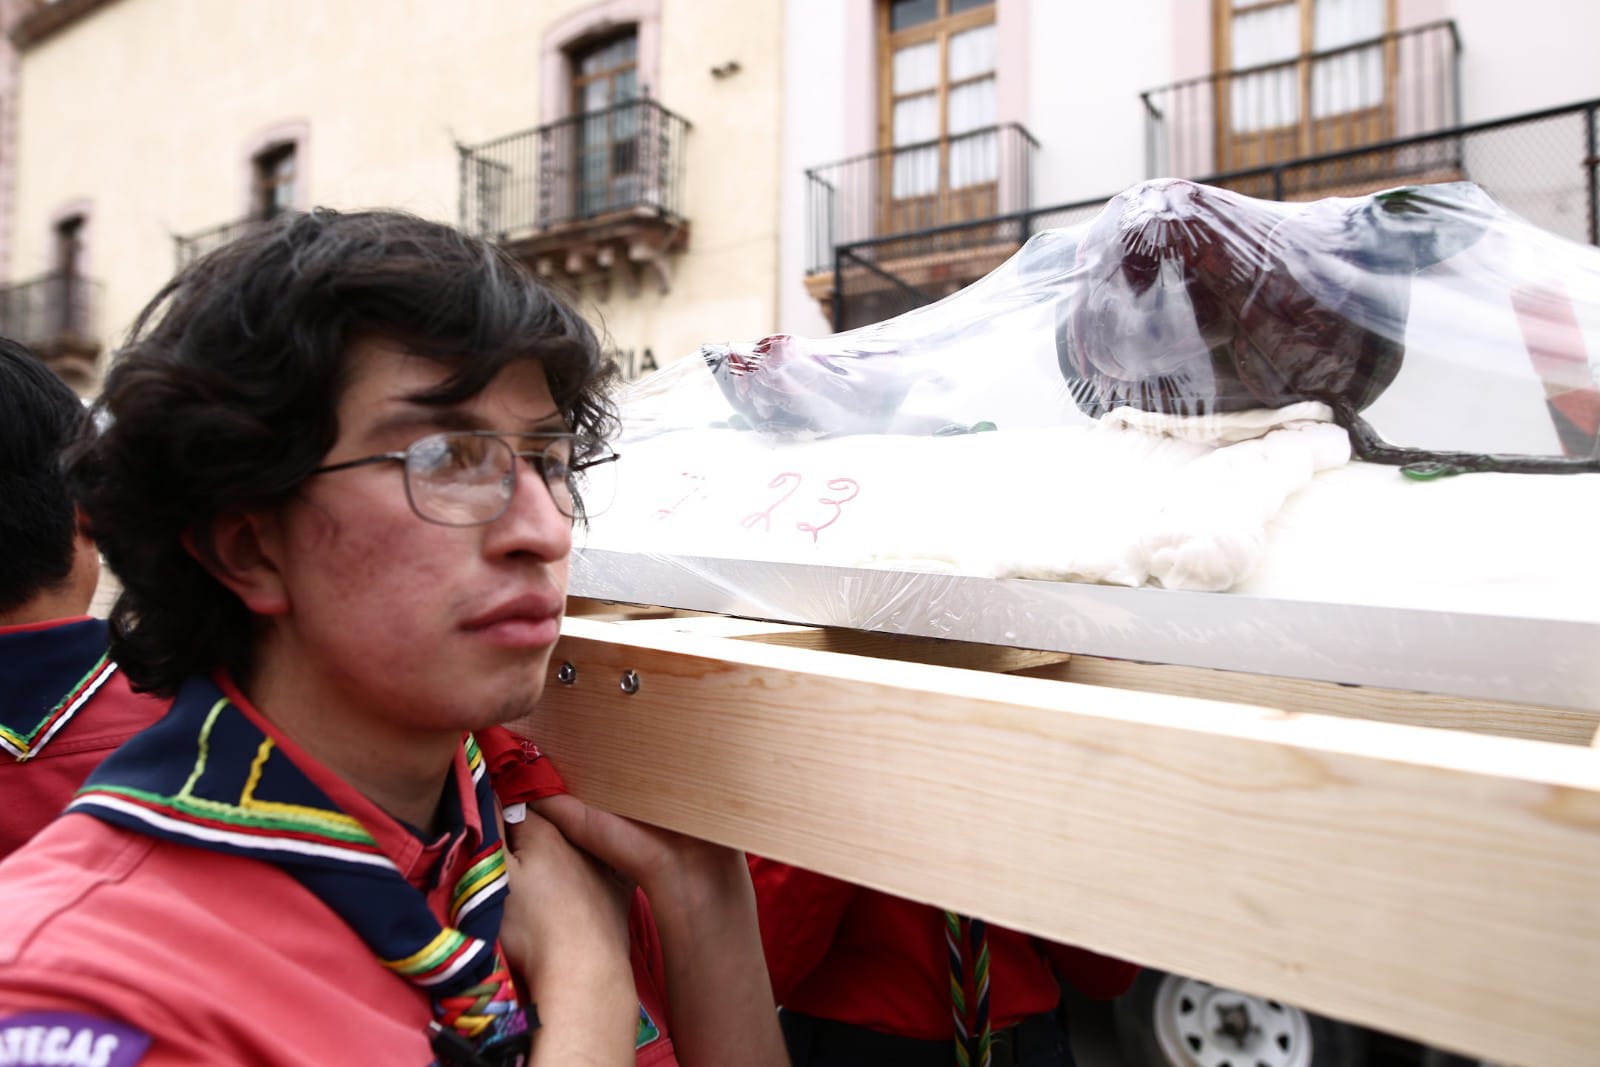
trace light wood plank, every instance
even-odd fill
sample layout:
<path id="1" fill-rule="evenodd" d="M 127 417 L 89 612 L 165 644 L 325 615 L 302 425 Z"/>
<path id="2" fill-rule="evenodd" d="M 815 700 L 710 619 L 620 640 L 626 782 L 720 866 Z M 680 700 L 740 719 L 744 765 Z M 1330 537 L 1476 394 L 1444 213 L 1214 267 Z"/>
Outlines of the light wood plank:
<path id="1" fill-rule="evenodd" d="M 913 898 L 1490 1058 L 1551 1067 L 1592 1063 L 1600 1032 L 1592 995 L 1600 976 L 1600 763 L 1592 749 L 1281 711 L 1273 709 L 667 633 L 648 633 L 572 618 L 555 660 L 578 665 L 576 685 L 554 684 L 527 728 L 553 756 L 577 794 L 616 811 Z M 616 681 L 626 669 L 639 673 L 639 692 L 624 696 Z"/>
<path id="2" fill-rule="evenodd" d="M 1071 654 L 836 627 L 822 627 L 744 619 L 730 616 L 704 615 L 641 620 L 628 625 L 708 637 L 718 637 L 900 661 L 994 672 L 1014 672 L 1029 669 L 1060 668 L 1070 661 Z"/>
<path id="3" fill-rule="evenodd" d="M 1344 716 L 1577 745 L 1588 744 L 1600 723 L 1600 715 L 1587 711 L 1364 686 L 1349 686 L 1326 682 L 1163 664 L 1139 663 L 1102 657 L 1076 656 L 1067 663 L 1024 668 L 1023 675 L 1143 691 L 1269 705 L 1286 711 Z"/>
<path id="4" fill-rule="evenodd" d="M 999 672 L 1140 691 L 1257 704 L 1300 713 L 1326 714 L 1569 744 L 1594 744 L 1600 715 L 1590 711 L 1289 678 L 1024 649 L 888 633 L 755 620 L 711 614 L 675 614 L 628 623 L 709 637 L 722 637 L 904 661 Z"/>

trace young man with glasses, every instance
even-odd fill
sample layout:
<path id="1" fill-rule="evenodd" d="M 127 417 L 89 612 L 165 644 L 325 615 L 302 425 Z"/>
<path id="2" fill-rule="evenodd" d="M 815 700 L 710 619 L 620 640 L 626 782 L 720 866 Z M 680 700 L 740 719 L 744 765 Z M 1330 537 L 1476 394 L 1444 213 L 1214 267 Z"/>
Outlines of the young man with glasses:
<path id="1" fill-rule="evenodd" d="M 73 467 L 88 516 L 125 588 L 112 615 L 114 649 L 138 685 L 176 695 L 172 713 L 103 763 L 62 818 L 0 869 L 9 922 L 0 937 L 0 1049 L 23 1049 L 20 1062 L 177 1063 L 570 1064 L 759 1064 L 784 1062 L 743 856 L 592 810 L 540 777 L 536 749 L 508 745 L 497 727 L 527 715 L 539 698 L 560 626 L 574 521 L 583 518 L 582 473 L 609 458 L 605 365 L 590 327 L 494 246 L 404 214 L 317 212 L 278 221 L 206 257 L 172 280 L 136 323 L 101 401 L 110 424 Z M 502 848 L 488 767 L 504 800 L 536 799 Z M 637 906 L 635 882 L 655 916 Z"/>
<path id="2" fill-rule="evenodd" d="M 59 813 L 85 778 L 110 751 L 160 716 L 164 702 L 132 692 L 125 675 L 109 656 L 106 622 L 88 616 L 100 571 L 99 557 L 70 495 L 62 469 L 63 452 L 90 428 L 88 414 L 76 394 L 22 346 L 0 337 L 0 860 L 14 851 Z"/>

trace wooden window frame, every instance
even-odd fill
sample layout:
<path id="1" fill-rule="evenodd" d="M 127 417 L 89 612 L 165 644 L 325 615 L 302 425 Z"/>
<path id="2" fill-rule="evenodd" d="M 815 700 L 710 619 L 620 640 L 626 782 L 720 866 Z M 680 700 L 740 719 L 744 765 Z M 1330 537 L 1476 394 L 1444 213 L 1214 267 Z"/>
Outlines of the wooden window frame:
<path id="1" fill-rule="evenodd" d="M 1375 107 L 1328 116 L 1313 115 L 1315 65 L 1308 59 L 1314 52 L 1315 0 L 1259 0 L 1235 8 L 1231 0 L 1212 0 L 1214 69 L 1220 77 L 1214 82 L 1214 141 L 1217 170 L 1226 172 L 1385 140 L 1393 136 L 1395 125 L 1394 105 L 1398 79 L 1396 42 L 1391 38 L 1384 47 L 1383 98 Z M 1235 17 L 1272 9 L 1293 7 L 1299 15 L 1300 42 L 1296 60 L 1300 110 L 1294 124 L 1239 134 L 1232 130 L 1231 91 L 1233 85 L 1232 28 Z M 1393 34 L 1397 26 L 1397 0 L 1383 0 L 1385 35 Z"/>
<path id="2" fill-rule="evenodd" d="M 622 71 L 632 69 L 635 74 L 635 86 L 639 87 L 639 36 L 637 26 L 628 25 L 604 34 L 586 38 L 572 44 L 568 49 L 571 74 L 568 80 L 570 107 L 569 114 L 576 115 L 584 113 L 583 98 L 583 88 L 596 81 L 611 78 Z M 634 55 L 628 62 L 591 74 L 583 74 L 580 69 L 582 60 L 586 55 L 603 49 L 623 39 L 632 39 L 634 43 Z M 642 96 L 642 91 L 635 96 Z"/>
<path id="3" fill-rule="evenodd" d="M 250 199 L 250 218 L 265 222 L 286 210 L 292 210 L 298 200 L 298 187 L 301 177 L 301 155 L 299 141 L 288 139 L 268 144 L 253 154 L 251 160 L 252 181 Z M 277 205 L 277 189 L 288 184 L 291 194 L 287 204 Z M 277 169 L 284 159 L 290 160 L 291 168 L 286 182 Z"/>
<path id="4" fill-rule="evenodd" d="M 640 60 L 641 34 L 637 23 L 610 27 L 604 32 L 583 37 L 569 44 L 566 49 L 568 64 L 567 97 L 574 122 L 571 128 L 573 161 L 571 217 L 590 218 L 606 214 L 623 205 L 612 203 L 620 182 L 640 179 L 640 129 L 636 128 L 631 136 L 618 137 L 615 132 L 616 112 L 605 121 L 605 176 L 595 181 L 585 181 L 582 176 L 580 156 L 584 150 L 583 138 L 587 121 L 579 117 L 588 113 L 583 100 L 584 88 L 599 81 L 609 81 L 624 71 L 633 70 L 635 90 L 633 99 L 640 100 L 646 97 Z M 589 74 L 581 73 L 581 65 L 585 56 L 625 39 L 633 41 L 633 54 L 629 61 Z M 586 210 L 585 198 L 597 191 L 604 193 L 598 210 Z M 611 108 L 626 101 L 615 99 L 605 106 Z"/>
<path id="5" fill-rule="evenodd" d="M 950 0 L 938 0 L 938 15 L 922 24 L 897 31 L 890 30 L 890 0 L 880 0 L 875 10 L 876 26 L 878 85 L 877 142 L 881 158 L 879 165 L 879 233 L 892 233 L 914 228 L 905 224 L 905 219 L 926 212 L 932 203 L 950 196 L 950 136 L 948 130 L 948 100 L 951 90 L 989 78 L 998 82 L 998 70 L 954 82 L 949 80 L 949 40 L 959 33 L 989 25 L 998 26 L 998 0 L 955 14 L 948 14 Z M 898 98 L 893 87 L 893 56 L 897 51 L 932 41 L 938 43 L 939 78 L 935 90 L 940 127 L 935 139 L 939 155 L 938 179 L 933 193 L 909 197 L 895 198 L 893 188 L 894 151 L 893 136 L 893 114 Z M 960 219 L 932 216 L 942 222 L 959 221 L 993 213 L 999 183 L 989 182 L 962 188 L 963 197 L 974 202 L 989 204 L 989 210 L 966 211 Z"/>

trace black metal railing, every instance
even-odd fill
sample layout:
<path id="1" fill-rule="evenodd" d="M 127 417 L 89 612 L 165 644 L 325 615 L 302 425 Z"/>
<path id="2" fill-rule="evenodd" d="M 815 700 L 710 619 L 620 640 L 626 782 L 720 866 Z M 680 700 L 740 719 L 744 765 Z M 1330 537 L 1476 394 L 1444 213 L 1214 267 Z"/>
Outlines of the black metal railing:
<path id="1" fill-rule="evenodd" d="M 176 266 L 179 271 L 203 255 L 223 246 L 263 225 L 266 220 L 259 217 L 250 217 L 236 220 L 189 234 L 174 236 Z"/>
<path id="2" fill-rule="evenodd" d="M 1460 124 L 1460 39 L 1454 20 L 1443 20 L 1276 62 L 1189 79 L 1140 93 L 1146 117 L 1146 176 L 1193 177 L 1266 165 L 1440 131 Z"/>
<path id="3" fill-rule="evenodd" d="M 467 232 L 506 240 L 567 223 L 642 209 L 666 218 L 682 219 L 686 135 L 691 126 L 687 120 L 650 99 L 637 99 L 581 114 L 475 146 L 458 145 L 460 185 L 460 223 Z"/>
<path id="4" fill-rule="evenodd" d="M 977 279 L 966 277 L 931 282 L 907 280 L 894 271 L 907 261 L 929 261 L 983 247 L 1017 250 L 1036 232 L 1076 225 L 1095 217 L 1110 198 L 1096 197 L 1075 202 L 1034 208 L 979 220 L 953 223 L 914 233 L 882 236 L 834 247 L 829 267 L 833 272 L 830 320 L 834 331 L 868 325 L 938 300 Z"/>
<path id="5" fill-rule="evenodd" d="M 33 347 L 64 341 L 94 342 L 98 340 L 98 315 L 104 289 L 100 282 L 72 272 L 54 272 L 0 288 L 0 334 Z"/>
<path id="6" fill-rule="evenodd" d="M 806 170 L 808 207 L 808 272 L 830 270 L 834 247 L 1015 212 L 1033 206 L 1033 171 L 1038 142 L 1023 126 L 1013 123 L 983 128 L 947 138 L 882 150 Z"/>
<path id="7" fill-rule="evenodd" d="M 1252 195 L 1279 200 L 1309 195 L 1325 187 L 1328 173 L 1387 176 L 1389 185 L 1399 185 L 1416 176 L 1441 174 L 1476 182 L 1507 210 L 1549 231 L 1579 242 L 1600 245 L 1600 103 L 1598 99 L 1271 165 L 1198 177 L 1203 183 L 1239 189 L 1260 189 Z M 825 269 L 833 269 L 832 321 L 835 329 L 851 328 L 888 318 L 947 295 L 951 288 L 929 286 L 899 275 L 903 263 L 1002 242 L 1018 248 L 1037 231 L 1079 224 L 1096 215 L 1111 196 L 1099 197 L 835 246 Z"/>

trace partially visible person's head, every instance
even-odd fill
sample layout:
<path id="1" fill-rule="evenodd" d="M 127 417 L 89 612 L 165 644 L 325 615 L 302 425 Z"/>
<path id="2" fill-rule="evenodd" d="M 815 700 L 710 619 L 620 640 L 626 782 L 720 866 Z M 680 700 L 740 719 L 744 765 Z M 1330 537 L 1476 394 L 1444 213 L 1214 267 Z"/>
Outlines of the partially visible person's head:
<path id="1" fill-rule="evenodd" d="M 219 546 L 232 517 L 296 515 L 298 525 L 252 525 L 250 552 L 273 553 L 308 527 L 303 512 L 322 522 L 328 560 L 356 561 L 327 575 L 326 590 L 300 589 L 302 617 L 324 606 L 349 612 L 349 627 L 383 631 L 358 603 L 364 586 L 393 582 L 414 566 L 419 592 L 447 598 L 451 589 L 427 590 L 429 556 L 457 553 L 456 543 L 418 541 L 421 536 L 467 538 L 460 528 L 432 527 L 407 511 L 406 482 L 397 463 L 311 477 L 345 438 L 341 420 L 379 418 L 385 404 L 425 413 L 480 408 L 525 368 L 556 425 L 577 434 L 577 456 L 602 448 L 616 421 L 605 390 L 612 372 L 589 325 L 501 249 L 440 224 L 392 211 L 341 213 L 320 209 L 278 220 L 198 260 L 169 282 L 141 314 L 110 372 L 101 401 L 106 429 L 74 461 L 74 476 L 90 525 L 124 589 L 112 613 L 114 652 L 137 686 L 169 694 L 188 676 L 221 667 L 247 678 L 271 611 L 251 610 L 236 584 L 220 582 L 241 555 L 237 537 Z M 373 529 L 356 529 L 380 509 L 412 557 L 384 558 Z M 417 656 L 424 649 L 376 646 L 378 655 Z M 390 433 L 379 453 L 410 444 Z M 364 555 L 344 555 L 365 538 Z"/>
<path id="2" fill-rule="evenodd" d="M 64 451 L 88 430 L 88 414 L 76 394 L 22 345 L 0 337 L 0 621 L 31 614 L 30 606 L 48 598 L 65 615 L 82 614 L 88 608 L 98 573 L 97 559 L 86 538 L 80 532 L 74 502 L 63 473 Z"/>

